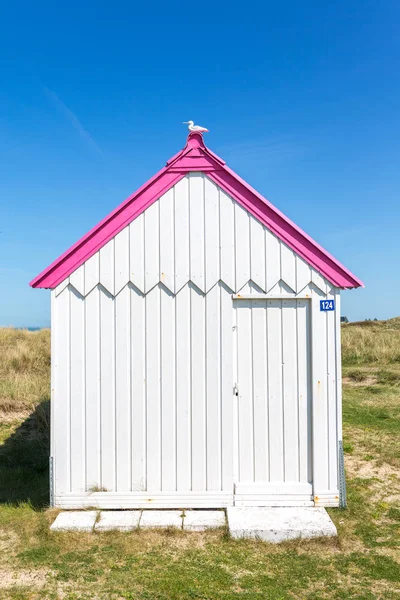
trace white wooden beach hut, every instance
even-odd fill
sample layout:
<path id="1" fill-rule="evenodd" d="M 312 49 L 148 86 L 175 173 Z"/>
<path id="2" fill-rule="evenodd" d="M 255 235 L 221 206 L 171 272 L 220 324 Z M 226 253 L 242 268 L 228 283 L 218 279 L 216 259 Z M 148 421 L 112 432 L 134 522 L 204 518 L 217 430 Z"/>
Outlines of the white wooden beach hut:
<path id="1" fill-rule="evenodd" d="M 363 285 L 351 273 L 238 176 L 204 145 L 202 134 L 191 133 L 184 149 L 167 162 L 166 166 L 30 283 L 34 287 L 51 288 L 52 358 L 51 434 L 52 498 L 56 507 L 77 508 L 96 505 L 101 508 L 264 506 L 337 506 L 339 502 L 339 450 L 341 439 L 340 290 Z"/>

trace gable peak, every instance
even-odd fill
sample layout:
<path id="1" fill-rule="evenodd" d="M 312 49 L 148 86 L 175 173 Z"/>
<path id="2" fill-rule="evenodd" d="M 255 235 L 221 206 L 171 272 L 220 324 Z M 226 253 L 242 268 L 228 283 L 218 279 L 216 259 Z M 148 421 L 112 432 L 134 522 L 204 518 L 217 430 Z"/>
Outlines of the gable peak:
<path id="1" fill-rule="evenodd" d="M 202 133 L 198 132 L 190 132 L 187 139 L 187 143 L 185 147 L 186 148 L 199 148 L 206 149 L 203 136 Z"/>

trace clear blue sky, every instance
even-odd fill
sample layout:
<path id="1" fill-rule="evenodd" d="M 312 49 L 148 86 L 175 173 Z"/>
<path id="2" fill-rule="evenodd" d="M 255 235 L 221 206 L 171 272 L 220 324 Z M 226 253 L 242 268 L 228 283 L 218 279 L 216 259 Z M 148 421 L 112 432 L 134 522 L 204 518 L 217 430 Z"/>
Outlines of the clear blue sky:
<path id="1" fill-rule="evenodd" d="M 387 318 L 400 314 L 400 189 L 400 38 L 398 34 L 400 7 L 398 0 L 361 0 L 261 2 L 79 2 L 17 1 L 1 3 L 0 18 L 0 325 L 35 326 L 49 325 L 49 291 L 29 289 L 29 281 L 161 167 L 185 143 L 186 131 L 182 121 L 192 119 L 210 129 L 206 143 L 243 177 L 363 280 L 367 288 L 343 293 L 343 313 L 352 319 Z"/>

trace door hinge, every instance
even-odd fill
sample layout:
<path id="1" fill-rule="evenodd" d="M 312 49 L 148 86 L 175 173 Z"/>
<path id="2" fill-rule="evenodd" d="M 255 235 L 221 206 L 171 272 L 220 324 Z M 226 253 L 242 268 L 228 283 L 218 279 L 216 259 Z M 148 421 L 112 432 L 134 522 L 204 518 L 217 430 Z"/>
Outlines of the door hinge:
<path id="1" fill-rule="evenodd" d="M 239 386 L 235 383 L 233 387 L 233 393 L 236 397 L 237 396 L 239 395 L 238 387 Z"/>

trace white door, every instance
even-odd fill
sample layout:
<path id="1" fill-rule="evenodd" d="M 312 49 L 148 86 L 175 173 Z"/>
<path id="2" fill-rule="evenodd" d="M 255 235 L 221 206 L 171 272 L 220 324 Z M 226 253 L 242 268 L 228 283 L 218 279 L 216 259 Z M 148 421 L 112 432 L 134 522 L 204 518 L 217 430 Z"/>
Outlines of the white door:
<path id="1" fill-rule="evenodd" d="M 308 299 L 239 299 L 234 301 L 234 313 L 236 320 L 236 358 L 235 391 L 237 395 L 235 427 L 236 449 L 235 504 L 259 506 L 276 505 L 312 505 L 311 438 L 311 397 L 310 374 L 311 363 L 310 338 L 310 308 Z"/>

